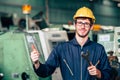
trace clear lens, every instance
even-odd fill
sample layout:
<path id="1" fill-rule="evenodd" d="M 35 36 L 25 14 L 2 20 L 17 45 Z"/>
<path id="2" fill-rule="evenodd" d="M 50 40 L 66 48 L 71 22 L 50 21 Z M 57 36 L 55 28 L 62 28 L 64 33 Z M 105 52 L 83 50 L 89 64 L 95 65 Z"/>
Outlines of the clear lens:
<path id="1" fill-rule="evenodd" d="M 90 23 L 84 22 L 86 23 L 81 22 L 77 22 L 77 24 L 81 26 L 86 26 L 84 27 L 89 28 L 90 27 Z"/>

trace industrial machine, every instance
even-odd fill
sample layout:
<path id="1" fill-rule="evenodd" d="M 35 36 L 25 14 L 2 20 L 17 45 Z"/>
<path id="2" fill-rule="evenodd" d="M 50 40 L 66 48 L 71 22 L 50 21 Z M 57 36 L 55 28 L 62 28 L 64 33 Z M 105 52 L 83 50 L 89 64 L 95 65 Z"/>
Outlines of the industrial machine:
<path id="1" fill-rule="evenodd" d="M 114 35 L 114 51 L 119 58 L 120 56 L 120 27 L 115 27 L 115 28 L 114 32 L 115 30 Z"/>
<path id="2" fill-rule="evenodd" d="M 34 45 L 34 46 L 39 52 L 41 56 L 40 57 L 40 62 L 43 63 L 46 61 L 51 51 L 56 44 L 60 42 L 68 41 L 68 39 L 66 31 L 60 30 L 48 30 L 50 31 L 36 30 L 38 31 L 34 30 L 30 31 L 29 28 L 29 23 L 28 25 L 29 18 L 28 14 L 29 14 L 31 10 L 31 6 L 26 4 L 27 5 L 23 5 L 22 10 L 23 8 L 23 12 L 25 15 L 25 20 L 21 18 L 18 24 L 19 28 L 11 31 L 10 28 L 6 30 L 1 29 L 0 31 L 6 31 L 5 33 L 0 35 L 0 44 L 1 42 L 0 49 L 0 57 L 1 55 L 0 62 L 0 80 L 62 80 L 61 74 L 59 68 L 57 68 L 53 75 L 46 78 L 42 78 L 37 76 L 34 72 L 32 62 L 30 58 L 30 53 L 32 50 L 31 46 Z M 40 26 L 40 29 L 43 29 L 43 26 L 41 22 L 40 23 L 36 23 Z M 25 27 L 27 29 L 24 31 Z M 8 20 L 11 21 L 11 20 L 12 19 Z M 11 26 L 9 25 L 8 25 L 9 27 Z M 5 26 L 6 28 L 6 25 Z"/>
<path id="3" fill-rule="evenodd" d="M 15 33 L 17 32 L 9 31 L 11 32 L 7 32 L 1 35 L 0 36 L 0 45 L 1 43 L 0 48 L 0 76 L 1 80 L 50 80 L 50 77 L 45 78 L 41 78 L 37 76 L 34 72 L 32 65 L 32 63 L 30 57 L 29 50 L 30 52 L 30 41 L 27 40 L 28 35 L 30 35 L 30 34 L 21 32 L 19 33 Z M 39 42 L 38 34 L 32 34 L 32 37 L 33 35 L 35 39 L 32 39 L 38 41 L 36 46 L 39 47 L 39 51 L 41 49 L 40 47 L 42 46 L 38 46 L 40 41 Z M 41 52 L 41 56 L 40 61 L 43 62 L 44 62 L 44 59 L 42 51 Z M 35 42 L 34 40 L 33 42 Z"/>
<path id="4" fill-rule="evenodd" d="M 102 44 L 104 47 L 106 51 L 106 52 L 113 51 L 114 51 L 114 46 L 112 46 L 110 45 L 114 45 L 114 38 L 113 40 L 114 33 L 112 32 L 108 32 L 110 33 L 99 33 L 98 36 L 98 40 L 97 38 L 98 43 Z"/>
<path id="5" fill-rule="evenodd" d="M 31 50 L 32 50 L 31 45 L 34 45 L 36 49 L 40 52 L 40 60 L 43 64 L 46 61 L 51 51 L 56 44 L 60 42 L 67 41 L 68 41 L 67 35 L 66 31 L 45 31 L 39 30 L 37 31 L 32 31 L 22 32 L 10 31 L 0 35 L 0 57 L 1 55 L 0 62 L 0 80 L 62 80 L 61 74 L 59 68 L 57 69 L 56 70 L 53 75 L 46 78 L 42 78 L 37 76 L 34 72 L 32 63 L 30 58 L 30 54 Z"/>
<path id="6" fill-rule="evenodd" d="M 108 30 L 103 33 L 99 33 L 97 34 L 98 36 L 98 43 L 102 44 L 105 48 L 106 52 L 107 53 L 110 64 L 113 69 L 112 72 L 113 70 L 112 74 L 113 73 L 115 78 L 117 79 L 115 80 L 119 80 L 120 78 L 120 27 L 113 27 L 115 28 L 111 30 L 113 31 L 109 30 Z M 108 28 L 110 27 L 105 27 Z"/>

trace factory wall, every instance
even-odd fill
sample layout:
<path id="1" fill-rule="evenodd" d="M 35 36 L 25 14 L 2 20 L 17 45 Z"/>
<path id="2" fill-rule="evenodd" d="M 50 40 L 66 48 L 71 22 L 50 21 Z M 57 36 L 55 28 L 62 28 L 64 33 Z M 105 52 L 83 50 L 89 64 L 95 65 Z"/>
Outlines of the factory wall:
<path id="1" fill-rule="evenodd" d="M 22 12 L 22 6 L 25 4 L 30 4 L 32 6 L 32 10 L 30 16 L 32 16 L 41 11 L 45 11 L 44 7 L 45 9 L 45 2 L 44 1 L 46 0 L 1 0 L 0 3 L 0 15 L 8 14 L 12 14 L 16 13 L 18 17 L 24 17 L 24 14 Z"/>
<path id="2" fill-rule="evenodd" d="M 119 15 L 120 11 L 120 6 L 119 9 L 116 5 L 118 4 L 105 0 L 106 2 L 99 4 L 101 3 L 95 4 L 94 3 L 93 11 L 94 9 L 94 13 L 96 17 L 96 23 L 108 26 L 108 25 L 111 26 L 119 26 L 120 25 L 119 21 L 120 23 L 120 13 Z"/>
<path id="3" fill-rule="evenodd" d="M 32 17 L 39 12 L 42 11 L 44 12 L 45 18 L 49 23 L 56 24 L 64 24 L 71 20 L 72 21 L 73 19 L 72 18 L 76 10 L 80 7 L 85 6 L 89 7 L 93 10 L 96 17 L 96 24 L 107 25 L 116 26 L 120 26 L 120 13 L 119 15 L 120 11 L 120 8 L 117 7 L 117 2 L 113 2 L 112 0 L 93 0 L 92 2 L 87 0 L 68 0 L 70 1 L 66 0 L 57 0 L 59 1 L 53 0 L 1 0 L 0 3 L 0 15 L 2 15 L 4 13 L 12 14 L 16 13 L 18 17 L 24 17 L 23 13 L 22 12 L 22 5 L 25 4 L 30 4 L 32 6 L 32 10 L 30 16 L 31 17 Z"/>

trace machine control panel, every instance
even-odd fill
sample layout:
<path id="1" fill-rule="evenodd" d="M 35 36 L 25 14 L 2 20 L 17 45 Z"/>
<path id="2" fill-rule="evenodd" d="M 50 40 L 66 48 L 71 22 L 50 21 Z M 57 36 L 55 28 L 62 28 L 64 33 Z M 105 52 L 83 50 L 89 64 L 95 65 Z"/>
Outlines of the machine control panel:
<path id="1" fill-rule="evenodd" d="M 115 30 L 114 35 L 114 51 L 119 58 L 120 56 L 120 27 L 115 27 L 115 28 L 114 32 Z"/>

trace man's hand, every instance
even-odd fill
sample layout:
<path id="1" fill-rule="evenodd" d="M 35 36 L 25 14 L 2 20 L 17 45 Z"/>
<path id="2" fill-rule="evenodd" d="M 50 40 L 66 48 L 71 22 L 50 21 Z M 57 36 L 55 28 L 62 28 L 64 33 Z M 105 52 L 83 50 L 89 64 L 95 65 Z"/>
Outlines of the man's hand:
<path id="1" fill-rule="evenodd" d="M 40 66 L 39 59 L 40 54 L 39 53 L 37 49 L 36 49 L 34 45 L 31 46 L 32 50 L 31 55 L 30 56 L 33 63 L 36 69 Z"/>
<path id="2" fill-rule="evenodd" d="M 101 74 L 100 70 L 97 69 L 96 66 L 92 65 L 87 68 L 89 72 L 90 75 L 95 76 L 98 78 L 101 78 Z"/>

